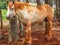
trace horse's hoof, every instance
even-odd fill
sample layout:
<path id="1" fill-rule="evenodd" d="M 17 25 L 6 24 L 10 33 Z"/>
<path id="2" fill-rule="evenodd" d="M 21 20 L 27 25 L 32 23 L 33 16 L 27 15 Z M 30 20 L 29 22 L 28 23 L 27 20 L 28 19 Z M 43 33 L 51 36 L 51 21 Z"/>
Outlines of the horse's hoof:
<path id="1" fill-rule="evenodd" d="M 8 41 L 8 43 L 11 43 L 13 41 Z"/>
<path id="2" fill-rule="evenodd" d="M 19 40 L 24 42 L 26 40 L 23 38 L 19 38 L 21 39 Z"/>
<path id="3" fill-rule="evenodd" d="M 24 43 L 24 45 L 32 45 L 29 43 Z"/>
<path id="4" fill-rule="evenodd" d="M 14 42 L 12 40 L 8 40 L 8 43 Z"/>

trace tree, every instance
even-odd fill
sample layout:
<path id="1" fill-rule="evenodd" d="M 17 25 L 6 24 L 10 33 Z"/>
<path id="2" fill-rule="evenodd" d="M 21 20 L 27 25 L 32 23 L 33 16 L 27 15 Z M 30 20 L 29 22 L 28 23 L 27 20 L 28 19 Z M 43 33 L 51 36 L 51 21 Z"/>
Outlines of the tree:
<path id="1" fill-rule="evenodd" d="M 3 29 L 2 17 L 1 8 L 0 10 L 0 19 L 1 29 Z M 2 37 L 2 33 L 0 29 L 0 40 Z"/>
<path id="2" fill-rule="evenodd" d="M 45 0 L 45 3 L 48 4 L 54 8 L 56 7 L 56 0 Z"/>
<path id="3" fill-rule="evenodd" d="M 60 24 L 60 0 L 56 0 L 56 15 L 59 22 L 59 26 Z"/>
<path id="4" fill-rule="evenodd" d="M 30 3 L 28 2 L 30 1 L 26 0 L 27 3 Z"/>
<path id="5" fill-rule="evenodd" d="M 37 5 L 40 5 L 45 3 L 45 0 L 37 0 Z"/>
<path id="6" fill-rule="evenodd" d="M 3 29 L 3 25 L 2 16 L 1 8 L 0 10 L 0 17 L 1 25 L 1 29 Z"/>

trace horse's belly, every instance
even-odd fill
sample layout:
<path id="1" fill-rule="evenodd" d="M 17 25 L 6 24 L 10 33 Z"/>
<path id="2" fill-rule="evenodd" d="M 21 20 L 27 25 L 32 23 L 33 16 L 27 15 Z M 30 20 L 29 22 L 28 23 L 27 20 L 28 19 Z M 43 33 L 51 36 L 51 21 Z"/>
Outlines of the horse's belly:
<path id="1" fill-rule="evenodd" d="M 32 23 L 38 21 L 36 20 L 41 20 L 38 22 L 40 22 L 47 16 L 43 13 L 36 13 L 36 11 L 29 12 L 25 11 L 20 11 L 20 10 L 16 12 L 20 14 L 18 14 L 20 19 L 23 23 L 27 23 L 27 22 L 29 19 Z"/>

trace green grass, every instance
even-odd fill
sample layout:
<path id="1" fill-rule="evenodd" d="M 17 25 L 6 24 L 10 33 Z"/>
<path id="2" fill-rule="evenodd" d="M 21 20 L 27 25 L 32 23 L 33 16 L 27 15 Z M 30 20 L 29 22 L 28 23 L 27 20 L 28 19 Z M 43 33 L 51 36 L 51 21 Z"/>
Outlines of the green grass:
<path id="1" fill-rule="evenodd" d="M 2 9 L 2 18 L 5 22 L 7 20 L 6 17 L 7 9 Z"/>

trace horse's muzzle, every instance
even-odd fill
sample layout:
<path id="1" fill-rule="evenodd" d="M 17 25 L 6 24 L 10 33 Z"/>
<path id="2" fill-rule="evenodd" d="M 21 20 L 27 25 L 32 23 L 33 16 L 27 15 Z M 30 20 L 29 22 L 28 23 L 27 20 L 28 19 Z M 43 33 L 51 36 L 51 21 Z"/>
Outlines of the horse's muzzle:
<path id="1" fill-rule="evenodd" d="M 6 17 L 8 21 L 9 20 L 11 19 L 9 18 L 14 19 L 15 19 L 16 16 L 12 16 L 14 17 Z"/>

